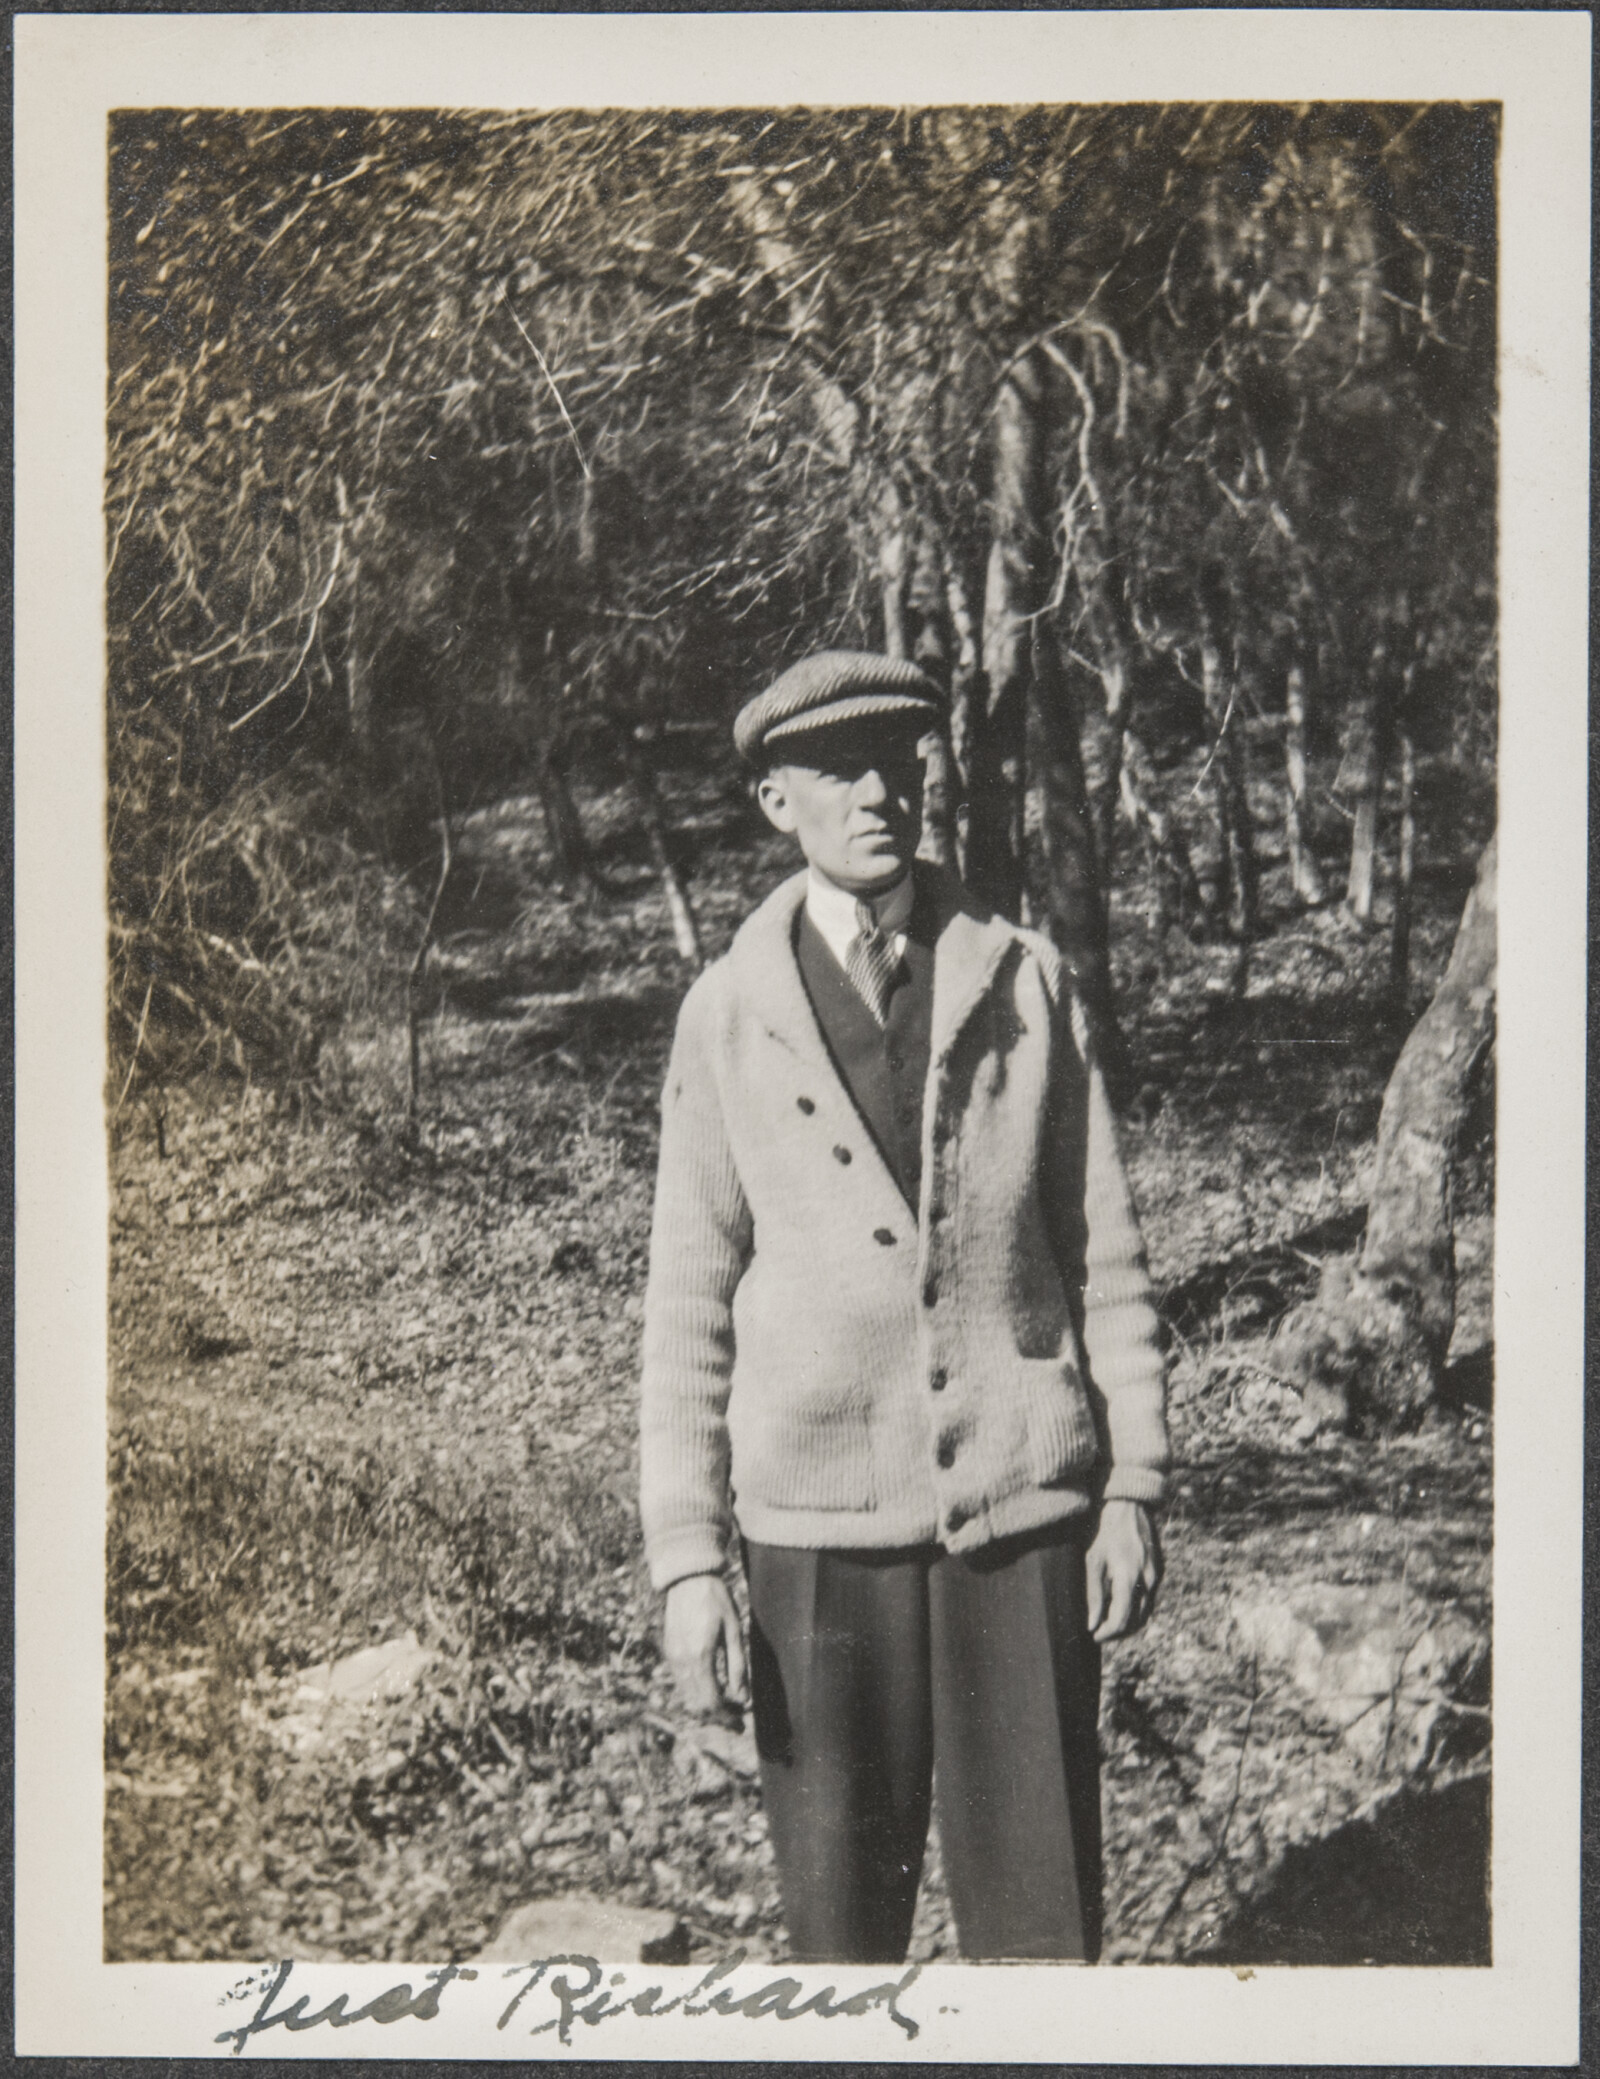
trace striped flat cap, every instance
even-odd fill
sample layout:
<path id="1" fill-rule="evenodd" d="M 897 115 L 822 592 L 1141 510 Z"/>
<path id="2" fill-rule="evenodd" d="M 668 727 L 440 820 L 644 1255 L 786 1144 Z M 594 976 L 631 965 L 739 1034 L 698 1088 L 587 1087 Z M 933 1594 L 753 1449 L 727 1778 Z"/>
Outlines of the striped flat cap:
<path id="1" fill-rule="evenodd" d="M 929 728 L 938 726 L 944 714 L 944 699 L 935 683 L 914 664 L 873 653 L 832 650 L 814 654 L 792 666 L 741 709 L 734 723 L 735 746 L 746 763 L 756 764 L 778 742 L 810 730 L 863 717 L 897 715 L 921 717 Z"/>

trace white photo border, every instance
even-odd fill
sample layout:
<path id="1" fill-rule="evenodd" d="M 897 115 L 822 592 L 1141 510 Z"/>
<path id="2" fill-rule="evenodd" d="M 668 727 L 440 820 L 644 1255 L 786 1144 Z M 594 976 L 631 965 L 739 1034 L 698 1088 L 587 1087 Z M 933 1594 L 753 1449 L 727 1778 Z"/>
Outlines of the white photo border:
<path id="1" fill-rule="evenodd" d="M 259 2055 L 387 2058 L 594 2056 L 919 2062 L 1570 2064 L 1578 2057 L 1587 700 L 1590 16 L 1582 11 L 1188 10 L 857 14 L 23 15 L 15 18 L 17 1189 L 16 1616 L 16 2048 L 22 2054 L 227 2056 L 238 1964 L 104 1964 L 101 1950 L 107 1191 L 104 1116 L 103 486 L 107 112 L 136 106 L 410 105 L 444 107 L 1467 99 L 1500 102 L 1501 747 L 1493 1965 L 1482 1969 L 928 1967 L 904 1997 L 921 2028 L 913 2043 L 880 2007 L 860 2019 L 772 2021 L 712 2014 L 530 2037 L 498 2028 L 501 1982 L 452 1983 L 434 2020 L 268 2035 Z M 301 1966 L 312 2008 L 347 1990 L 352 2009 L 408 1974 L 391 1965 Z M 686 1992 L 699 1972 L 636 1974 Z M 882 1974 L 840 1971 L 840 1997 Z"/>

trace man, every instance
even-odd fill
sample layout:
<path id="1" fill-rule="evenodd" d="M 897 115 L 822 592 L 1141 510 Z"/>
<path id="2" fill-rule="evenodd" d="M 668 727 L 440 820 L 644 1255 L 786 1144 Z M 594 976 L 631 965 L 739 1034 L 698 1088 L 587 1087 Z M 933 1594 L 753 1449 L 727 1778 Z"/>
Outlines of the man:
<path id="1" fill-rule="evenodd" d="M 944 1865 L 964 1956 L 1094 1958 L 1099 1938 L 1098 1651 L 1149 1616 L 1161 1569 L 1149 1510 L 1162 1500 L 1167 1453 L 1163 1378 L 1141 1240 L 1071 984 L 1048 942 L 982 909 L 947 875 L 914 860 L 921 824 L 920 741 L 943 721 L 939 692 L 915 666 L 872 655 L 829 651 L 794 666 L 740 712 L 734 731 L 769 822 L 797 838 L 807 865 L 761 904 L 684 1000 L 668 1072 L 646 1312 L 642 1396 L 642 1516 L 654 1582 L 666 1592 L 665 1647 L 686 1704 L 705 1713 L 750 1701 L 791 1950 L 803 1960 L 897 1961 L 908 1943 L 937 1767 Z M 752 1618 L 748 1663 L 724 1570 L 738 1528 Z"/>

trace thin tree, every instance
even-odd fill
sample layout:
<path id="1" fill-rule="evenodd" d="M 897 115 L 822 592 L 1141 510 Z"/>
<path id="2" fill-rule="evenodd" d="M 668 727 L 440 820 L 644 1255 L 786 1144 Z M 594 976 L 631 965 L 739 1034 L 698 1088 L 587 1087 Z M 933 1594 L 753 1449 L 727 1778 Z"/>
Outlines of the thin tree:
<path id="1" fill-rule="evenodd" d="M 1392 688 L 1388 640 L 1382 633 L 1370 645 L 1365 675 L 1349 708 L 1344 758 L 1334 788 L 1354 804 L 1346 898 L 1349 913 L 1362 925 L 1371 921 L 1375 896 L 1379 815 L 1385 773 L 1389 758 L 1392 721 Z"/>
<path id="2" fill-rule="evenodd" d="M 1285 834 L 1292 889 L 1298 901 L 1314 908 L 1327 899 L 1317 860 L 1308 840 L 1309 821 L 1305 671 L 1298 659 L 1288 669 L 1285 686 Z"/>
<path id="3" fill-rule="evenodd" d="M 651 859 L 661 883 L 677 955 L 695 973 L 704 964 L 704 954 L 698 923 L 686 882 L 675 861 L 655 775 L 646 744 L 639 732 L 614 723 L 613 732 L 634 792 Z"/>

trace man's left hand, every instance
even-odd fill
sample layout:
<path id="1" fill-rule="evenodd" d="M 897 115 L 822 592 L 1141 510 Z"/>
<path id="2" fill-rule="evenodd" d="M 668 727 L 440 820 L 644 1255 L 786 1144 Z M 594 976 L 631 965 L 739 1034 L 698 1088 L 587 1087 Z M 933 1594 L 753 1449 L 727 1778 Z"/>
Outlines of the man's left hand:
<path id="1" fill-rule="evenodd" d="M 1154 1524 L 1143 1505 L 1123 1499 L 1104 1502 L 1097 1534 L 1087 1556 L 1088 1622 L 1091 1636 L 1102 1644 L 1131 1634 L 1141 1628 L 1152 1613 L 1162 1573 L 1162 1558 Z"/>

